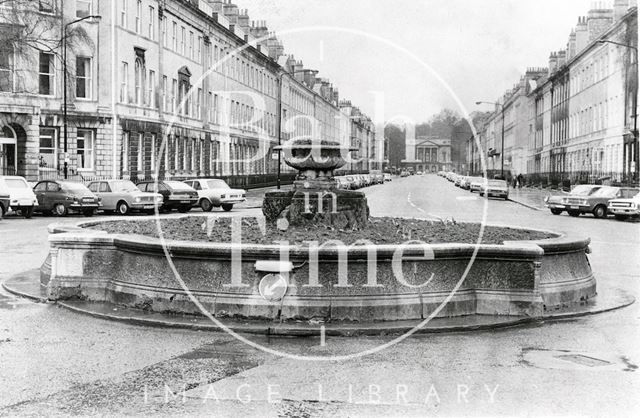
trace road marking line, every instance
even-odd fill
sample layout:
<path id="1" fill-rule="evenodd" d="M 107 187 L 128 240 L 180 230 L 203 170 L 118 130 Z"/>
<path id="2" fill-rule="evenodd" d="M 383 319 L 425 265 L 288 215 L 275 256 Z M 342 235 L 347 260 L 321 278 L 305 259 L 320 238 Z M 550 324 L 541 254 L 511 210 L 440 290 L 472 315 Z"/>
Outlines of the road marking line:
<path id="1" fill-rule="evenodd" d="M 420 212 L 425 214 L 430 217 L 434 218 L 441 221 L 444 219 L 436 215 L 429 213 L 428 213 L 423 209 L 419 207 L 415 204 L 413 202 L 411 199 L 411 191 L 407 196 L 407 200 L 409 204 Z"/>

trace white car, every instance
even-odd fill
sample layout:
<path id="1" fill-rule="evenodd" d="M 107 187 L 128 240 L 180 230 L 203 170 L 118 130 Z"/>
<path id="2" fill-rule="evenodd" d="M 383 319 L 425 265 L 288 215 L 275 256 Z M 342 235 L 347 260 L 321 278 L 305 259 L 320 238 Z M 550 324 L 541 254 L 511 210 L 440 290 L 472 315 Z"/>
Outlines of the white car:
<path id="1" fill-rule="evenodd" d="M 617 220 L 622 220 L 626 219 L 630 217 L 640 217 L 640 192 L 633 197 L 629 198 L 621 198 L 609 200 L 608 205 L 608 212 L 614 215 Z"/>
<path id="2" fill-rule="evenodd" d="M 37 197 L 32 189 L 24 178 L 19 176 L 0 176 L 0 191 L 9 194 L 9 209 L 12 211 L 18 211 L 26 218 L 31 218 L 34 210 L 34 207 L 38 205 Z"/>
<path id="3" fill-rule="evenodd" d="M 469 188 L 470 192 L 479 192 L 481 191 L 483 186 L 487 181 L 485 178 L 481 177 L 472 177 L 470 180 L 469 184 Z"/>
<path id="4" fill-rule="evenodd" d="M 198 179 L 186 180 L 182 182 L 192 187 L 198 192 L 199 201 L 197 202 L 203 211 L 207 212 L 211 211 L 213 207 L 221 207 L 225 211 L 231 211 L 235 204 L 244 202 L 246 199 L 246 191 L 242 189 L 231 189 L 225 181 L 221 179 L 214 179 Z"/>
<path id="5" fill-rule="evenodd" d="M 88 184 L 89 190 L 102 199 L 102 204 L 101 209 L 106 212 L 115 212 L 121 215 L 126 215 L 131 211 L 140 211 L 150 214 L 154 214 L 156 206 L 161 207 L 163 204 L 163 195 L 149 192 L 142 192 L 134 183 L 129 180 L 123 180 L 114 179 L 106 180 L 94 181 Z"/>

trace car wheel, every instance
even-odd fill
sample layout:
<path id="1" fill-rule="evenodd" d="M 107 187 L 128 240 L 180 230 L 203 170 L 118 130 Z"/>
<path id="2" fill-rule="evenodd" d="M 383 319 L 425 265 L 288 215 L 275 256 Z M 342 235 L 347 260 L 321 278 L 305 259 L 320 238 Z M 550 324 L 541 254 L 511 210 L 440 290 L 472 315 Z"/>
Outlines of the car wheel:
<path id="1" fill-rule="evenodd" d="M 67 215 L 68 213 L 68 211 L 64 204 L 59 203 L 54 206 L 53 210 L 57 217 L 58 216 L 63 217 Z"/>
<path id="2" fill-rule="evenodd" d="M 607 210 L 605 206 L 601 205 L 599 205 L 595 207 L 592 212 L 595 218 L 602 218 L 606 217 Z"/>
<path id="3" fill-rule="evenodd" d="M 127 215 L 129 212 L 129 207 L 127 203 L 123 201 L 122 201 L 117 204 L 116 210 L 119 215 Z"/>
<path id="4" fill-rule="evenodd" d="M 568 211 L 568 214 L 573 217 L 578 217 L 580 216 L 580 212 L 578 211 Z"/>
<path id="5" fill-rule="evenodd" d="M 232 210 L 233 206 L 233 204 L 222 204 L 222 208 L 223 210 L 228 212 Z"/>
<path id="6" fill-rule="evenodd" d="M 186 213 L 190 211 L 191 210 L 191 206 L 179 206 L 178 208 L 178 212 L 182 213 Z"/>
<path id="7" fill-rule="evenodd" d="M 625 215 L 615 215 L 615 219 L 621 221 L 623 221 L 627 219 L 627 216 Z"/>
<path id="8" fill-rule="evenodd" d="M 556 215 L 560 215 L 562 212 L 562 210 L 556 209 L 552 209 L 550 210 L 552 214 Z"/>
<path id="9" fill-rule="evenodd" d="M 210 200 L 203 198 L 200 202 L 200 206 L 203 212 L 209 212 L 212 210 L 213 206 Z"/>
<path id="10" fill-rule="evenodd" d="M 83 215 L 86 217 L 91 217 L 93 216 L 95 211 L 93 209 L 83 210 Z"/>

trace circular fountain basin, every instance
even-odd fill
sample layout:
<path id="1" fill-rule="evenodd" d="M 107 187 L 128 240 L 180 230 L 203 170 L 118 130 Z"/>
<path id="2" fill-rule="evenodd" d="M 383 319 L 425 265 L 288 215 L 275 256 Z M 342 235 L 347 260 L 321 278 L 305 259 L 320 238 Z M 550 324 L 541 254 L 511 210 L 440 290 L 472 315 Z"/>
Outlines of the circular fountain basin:
<path id="1" fill-rule="evenodd" d="M 596 283 L 587 258 L 589 239 L 557 234 L 554 238 L 531 241 L 508 241 L 500 245 L 447 244 L 365 245 L 324 245 L 314 247 L 174 241 L 162 242 L 159 238 L 137 235 L 114 234 L 73 226 L 51 226 L 50 255 L 41 270 L 41 282 L 51 300 L 77 299 L 103 301 L 154 312 L 202 314 L 192 297 L 214 316 L 272 320 L 387 321 L 425 318 L 437 311 L 436 317 L 475 315 L 541 316 L 545 311 L 580 303 L 596 295 Z M 274 300 L 261 295 L 260 284 L 267 275 L 281 275 L 288 284 L 283 297 Z M 84 222 L 79 226 L 96 225 L 96 221 Z M 172 265 L 178 273 L 180 280 L 173 274 Z"/>

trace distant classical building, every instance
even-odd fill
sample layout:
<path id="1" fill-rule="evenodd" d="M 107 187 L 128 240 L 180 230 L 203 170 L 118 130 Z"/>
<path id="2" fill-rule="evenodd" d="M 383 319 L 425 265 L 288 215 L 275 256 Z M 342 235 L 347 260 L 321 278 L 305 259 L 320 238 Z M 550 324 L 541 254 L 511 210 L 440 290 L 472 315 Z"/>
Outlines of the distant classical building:
<path id="1" fill-rule="evenodd" d="M 442 138 L 422 136 L 417 136 L 407 142 L 406 154 L 407 158 L 402 161 L 402 167 L 409 170 L 427 172 L 448 171 L 452 169 L 451 152 L 451 139 L 447 138 Z"/>

